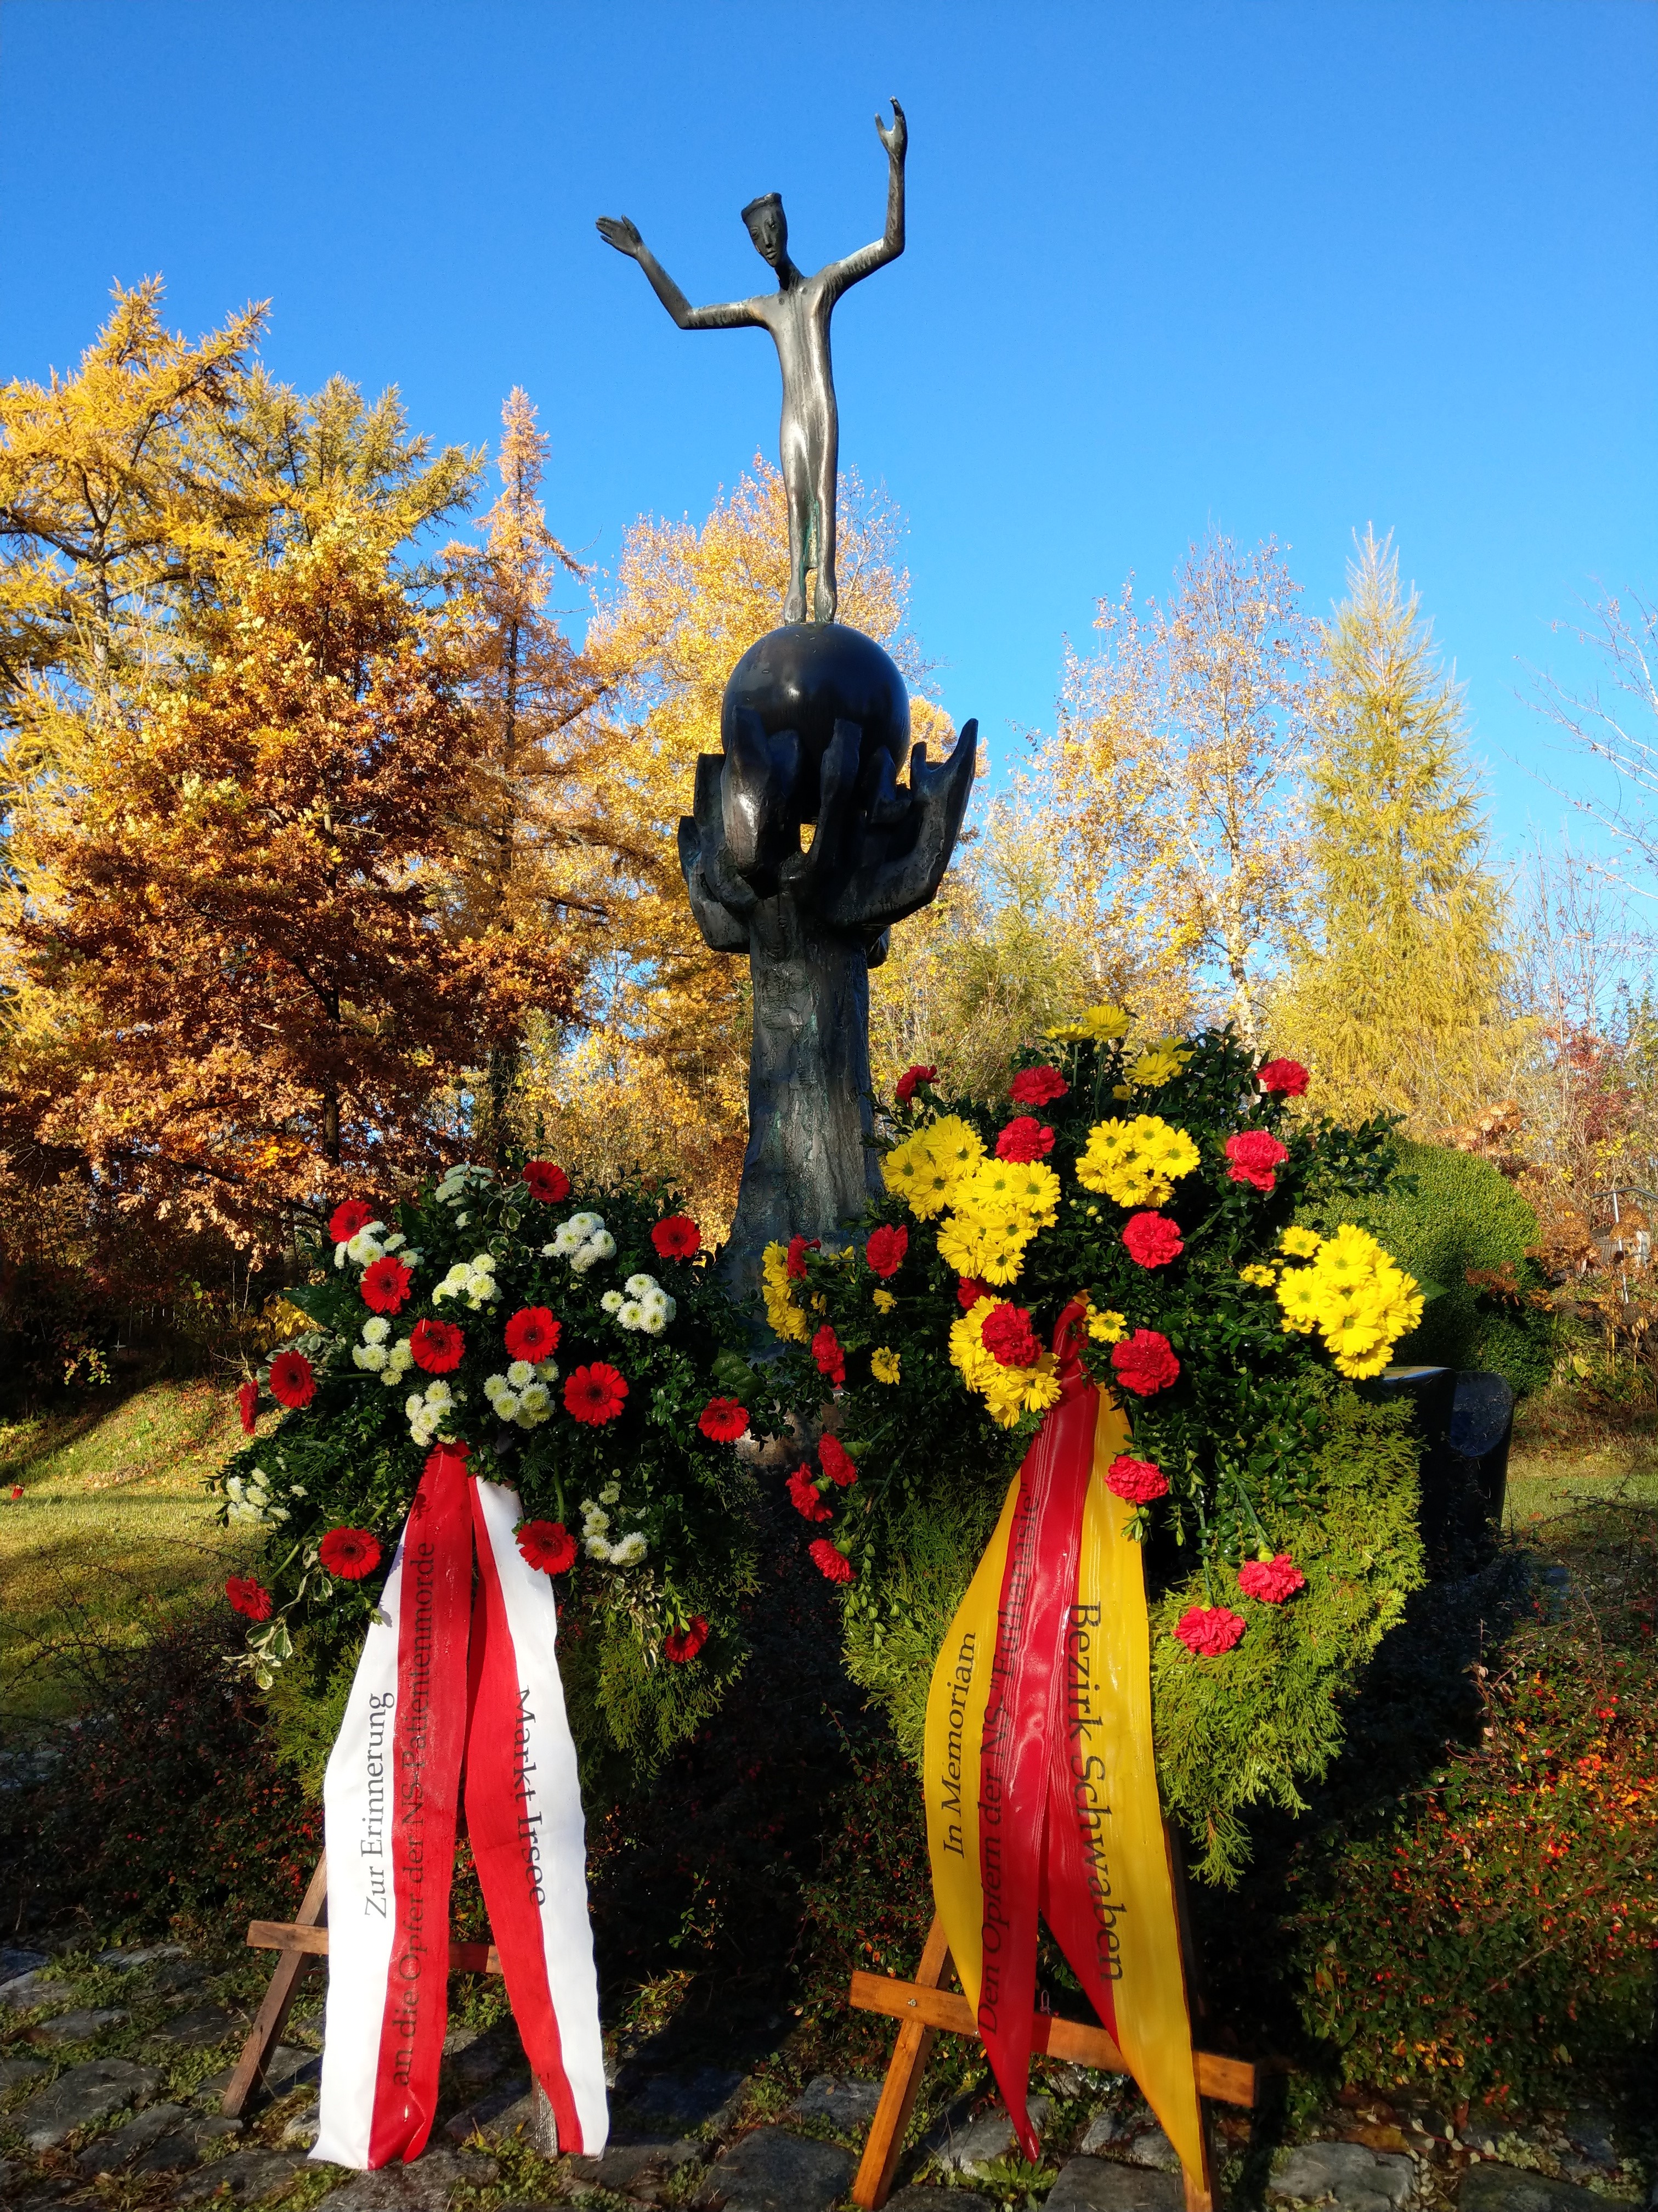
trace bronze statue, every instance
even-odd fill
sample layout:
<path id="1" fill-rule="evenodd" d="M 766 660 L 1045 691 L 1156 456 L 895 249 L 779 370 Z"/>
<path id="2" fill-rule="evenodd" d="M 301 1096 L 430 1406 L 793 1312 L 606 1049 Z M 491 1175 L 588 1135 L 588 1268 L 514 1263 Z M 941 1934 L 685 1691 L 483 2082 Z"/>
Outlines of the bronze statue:
<path id="1" fill-rule="evenodd" d="M 778 290 L 738 301 L 694 308 L 646 246 L 631 219 L 600 217 L 596 228 L 612 247 L 636 260 L 677 326 L 684 331 L 762 326 L 769 332 L 778 350 L 783 386 L 780 456 L 788 509 L 790 579 L 785 607 L 786 624 L 805 621 L 806 572 L 816 569 L 812 617 L 820 624 L 835 620 L 835 517 L 838 426 L 831 363 L 829 323 L 835 303 L 848 288 L 904 252 L 904 179 L 907 130 L 902 107 L 894 97 L 890 127 L 876 117 L 876 128 L 889 156 L 889 190 L 885 233 L 881 240 L 806 276 L 788 258 L 786 221 L 780 195 L 768 193 L 750 203 L 741 212 L 756 248 L 777 274 Z"/>

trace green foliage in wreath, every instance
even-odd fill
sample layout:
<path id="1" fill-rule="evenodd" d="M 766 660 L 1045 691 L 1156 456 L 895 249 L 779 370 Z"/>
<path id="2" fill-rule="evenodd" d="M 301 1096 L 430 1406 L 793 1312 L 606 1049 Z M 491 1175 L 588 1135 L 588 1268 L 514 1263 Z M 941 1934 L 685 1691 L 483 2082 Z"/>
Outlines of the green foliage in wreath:
<path id="1" fill-rule="evenodd" d="M 598 1717 L 613 1744 L 645 1768 L 713 1712 L 744 1662 L 738 1605 L 755 1583 L 754 1479 L 735 1445 L 749 1425 L 746 1409 L 719 1396 L 726 1368 L 744 1373 L 744 1326 L 714 1276 L 695 1224 L 636 1191 L 607 1192 L 600 1212 L 579 1206 L 561 1170 L 534 1161 L 516 1178 L 466 1167 L 381 1221 L 367 1202 L 343 1201 L 331 1224 L 338 1243 L 317 1253 L 310 1282 L 288 1294 L 313 1326 L 272 1356 L 260 1379 L 286 1410 L 274 1433 L 246 1445 L 217 1478 L 224 1516 L 265 1531 L 263 1579 L 233 1580 L 227 1593 L 252 1621 L 246 1666 L 267 1689 L 296 1651 L 303 1656 L 310 1706 L 335 1714 L 428 1455 L 441 1443 L 465 1443 L 470 1472 L 512 1486 L 521 1498 L 520 1549 L 558 1578 L 563 1666 L 577 1738 L 591 1756 Z M 295 1721 L 294 1759 L 308 1773 L 325 1748 Z M 249 1382 L 243 1405 L 251 1421 L 258 1386 Z"/>
<path id="2" fill-rule="evenodd" d="M 932 1664 L 1022 1455 L 1057 1394 L 1050 1344 L 1062 1312 L 1082 1303 L 1088 1328 L 1084 1364 L 1127 1410 L 1133 1441 L 1108 1479 L 1135 1504 L 1153 1602 L 1154 1716 L 1165 1803 L 1196 1840 L 1204 1879 L 1232 1882 L 1248 1854 L 1239 1810 L 1255 1801 L 1299 1807 L 1298 1783 L 1323 1773 L 1342 1741 L 1338 1702 L 1422 1577 L 1414 1448 L 1399 1411 L 1363 1404 L 1352 1383 L 1378 1372 L 1422 1309 L 1413 1285 L 1357 1229 L 1323 1237 L 1295 1227 L 1297 1213 L 1317 1207 L 1337 1223 L 1387 1185 L 1394 1158 L 1385 1121 L 1348 1129 L 1286 1109 L 1306 1080 L 1291 1062 L 1258 1063 L 1229 1029 L 1135 1048 L 1121 1010 L 1102 1008 L 1057 1032 L 1049 1060 L 1027 1055 L 1012 1073 L 1007 1121 L 937 1094 L 929 1071 L 912 1071 L 882 1141 L 887 1191 L 856 1240 L 832 1251 L 795 1241 L 767 1255 L 767 1311 L 783 1348 L 768 1377 L 776 1411 L 835 1393 L 827 1438 L 789 1480 L 817 1565 L 841 1587 L 847 1666 L 885 1707 L 908 1756 L 917 1761 Z"/>

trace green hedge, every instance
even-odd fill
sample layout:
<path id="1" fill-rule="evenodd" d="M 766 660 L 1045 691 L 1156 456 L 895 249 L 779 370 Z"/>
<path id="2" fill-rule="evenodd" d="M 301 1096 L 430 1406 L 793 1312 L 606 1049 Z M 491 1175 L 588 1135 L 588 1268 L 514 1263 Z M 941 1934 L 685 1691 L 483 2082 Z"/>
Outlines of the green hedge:
<path id="1" fill-rule="evenodd" d="M 1420 1327 L 1398 1344 L 1394 1357 L 1400 1364 L 1437 1364 L 1500 1372 L 1521 1394 L 1547 1383 L 1557 1356 L 1558 1325 L 1552 1313 L 1473 1288 L 1467 1280 L 1469 1269 L 1497 1272 L 1509 1265 L 1524 1289 L 1540 1289 L 1543 1279 L 1525 1255 L 1538 1236 L 1537 1215 L 1510 1182 L 1489 1164 L 1464 1152 L 1402 1139 L 1397 1140 L 1398 1172 L 1384 1195 L 1347 1203 L 1341 1216 L 1367 1228 L 1430 1293 Z M 1314 1225 L 1327 1229 L 1335 1224 L 1315 1215 Z"/>

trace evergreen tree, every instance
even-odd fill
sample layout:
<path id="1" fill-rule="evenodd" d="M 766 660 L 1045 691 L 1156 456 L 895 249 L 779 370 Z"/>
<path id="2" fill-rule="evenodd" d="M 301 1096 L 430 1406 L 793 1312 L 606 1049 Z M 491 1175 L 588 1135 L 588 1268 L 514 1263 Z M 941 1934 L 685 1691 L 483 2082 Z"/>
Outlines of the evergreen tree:
<path id="1" fill-rule="evenodd" d="M 1317 885 L 1317 927 L 1278 998 L 1272 1041 L 1315 1070 L 1320 1106 L 1339 1118 L 1385 1110 L 1403 1114 L 1421 1133 L 1439 1133 L 1505 1090 L 1522 1036 L 1504 1007 L 1509 969 L 1504 891 L 1490 869 L 1479 784 L 1466 758 L 1461 686 L 1443 669 L 1417 592 L 1402 590 L 1393 544 L 1368 528 L 1348 573 L 1349 596 L 1324 632 L 1329 672 L 1321 718 L 1324 738 L 1310 775 L 1310 858 Z"/>

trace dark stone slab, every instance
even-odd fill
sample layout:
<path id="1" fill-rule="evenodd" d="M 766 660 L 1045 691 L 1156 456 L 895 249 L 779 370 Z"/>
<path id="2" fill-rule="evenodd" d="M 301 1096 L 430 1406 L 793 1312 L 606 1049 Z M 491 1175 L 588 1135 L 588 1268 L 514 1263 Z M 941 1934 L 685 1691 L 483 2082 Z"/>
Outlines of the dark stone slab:
<path id="1" fill-rule="evenodd" d="M 165 2102 L 150 2106 L 118 2128 L 100 2136 L 75 2161 L 80 2172 L 93 2176 L 119 2171 L 191 2117 L 186 2107 Z M 196 2161 L 193 2154 L 183 2163 L 192 2166 Z"/>
<path id="2" fill-rule="evenodd" d="M 46 2061 L 26 2058 L 9 2058 L 0 2061 L 0 2095 L 40 2075 L 47 2070 Z"/>
<path id="3" fill-rule="evenodd" d="M 849 2189 L 856 2163 L 851 2153 L 839 2147 L 798 2137 L 780 2128 L 766 2127 L 750 2133 L 710 2169 L 704 2194 L 724 2200 L 726 2212 L 823 2212 Z"/>
<path id="4" fill-rule="evenodd" d="M 50 1954 L 21 1948 L 0 1947 L 0 1985 L 7 1983 L 26 1973 L 40 1970 L 50 1964 Z"/>
<path id="5" fill-rule="evenodd" d="M 187 2205 L 217 2197 L 239 2205 L 255 2203 L 287 2184 L 307 2163 L 296 2154 L 266 2151 L 238 2152 L 214 2162 L 188 2179 L 170 2200 L 173 2205 Z"/>
<path id="6" fill-rule="evenodd" d="M 743 2085 L 744 2075 L 735 2069 L 705 2067 L 633 2076 L 625 2072 L 618 2082 L 614 2102 L 626 2118 L 640 2123 L 640 2132 L 664 2136 L 685 2133 L 719 2117 Z"/>
<path id="7" fill-rule="evenodd" d="M 159 1961 L 184 1960 L 187 1955 L 185 1946 L 174 1943 L 109 1949 L 99 1954 L 96 1962 L 99 1966 L 125 1971 L 137 1970 Z"/>
<path id="8" fill-rule="evenodd" d="M 1149 2167 L 1127 2166 L 1100 2158 L 1077 2156 L 1067 2160 L 1060 2168 L 1048 2200 L 1048 2212 L 1181 2212 L 1185 2199 L 1180 2176 Z"/>
<path id="9" fill-rule="evenodd" d="M 168 1996 L 187 1992 L 209 1978 L 210 1970 L 204 1962 L 187 1957 L 164 1960 L 149 1978 L 150 1985 L 159 1995 Z"/>
<path id="10" fill-rule="evenodd" d="M 480 2154 L 429 2148 L 417 2161 L 353 2176 L 325 2199 L 331 2212 L 446 2212 L 451 2192 L 459 2186 L 483 2187 L 497 2178 L 497 2161 Z"/>
<path id="11" fill-rule="evenodd" d="M 1459 2198 L 1460 2212 L 1606 2212 L 1606 2199 L 1583 2187 L 1492 2161 L 1485 2161 L 1469 2168 L 1463 2177 Z"/>
<path id="12" fill-rule="evenodd" d="M 517 2024 L 508 2019 L 480 2033 L 466 2029 L 453 2031 L 446 2039 L 444 2068 L 461 2093 L 469 2094 L 485 2087 L 507 2071 L 521 2072 L 526 2062 Z"/>
<path id="13" fill-rule="evenodd" d="M 1153 2127 L 1121 2143 L 1118 2155 L 1133 2164 L 1167 2172 L 1179 2172 L 1180 2157 L 1163 2130 Z"/>
<path id="14" fill-rule="evenodd" d="M 145 2104 L 160 2087 L 161 2076 L 157 2070 L 119 2058 L 100 2058 L 71 2067 L 10 2118 L 30 2148 L 39 2152 L 60 2147 L 76 2130 L 92 2124 L 127 2106 Z"/>
<path id="15" fill-rule="evenodd" d="M 993 2200 L 973 2190 L 938 2185 L 913 2185 L 895 2191 L 887 2200 L 887 2212 L 997 2212 Z"/>
<path id="16" fill-rule="evenodd" d="M 246 2031 L 246 2021 L 220 2004 L 200 2005 L 169 2021 L 162 2033 L 165 2042 L 185 2049 L 201 2049 L 216 2046 L 234 2033 Z"/>
<path id="17" fill-rule="evenodd" d="M 837 2128 L 848 2131 L 865 2127 L 873 2119 L 882 2093 L 882 2081 L 821 2075 L 811 2080 L 799 2098 L 787 2108 L 790 2117 L 823 2118 Z"/>
<path id="18" fill-rule="evenodd" d="M 962 2126 L 949 2115 L 929 2144 L 938 2164 L 948 2171 L 969 2172 L 995 2160 L 1014 2154 L 1017 2149 L 1012 2123 L 1005 2109 L 998 2104 Z M 1029 2098 L 1026 2106 L 1031 2123 L 1039 2137 L 1045 2130 L 1052 2100 L 1038 2094 Z"/>
<path id="19" fill-rule="evenodd" d="M 38 2009 L 69 2002 L 73 1994 L 69 1984 L 51 1978 L 48 1967 L 27 1970 L 0 1984 L 0 2004 L 15 2010 Z"/>
<path id="20" fill-rule="evenodd" d="M 131 2016 L 126 2010 L 117 2008 L 76 2009 L 40 2022 L 28 2031 L 30 2042 L 55 2048 L 92 2039 L 106 2029 L 125 2024 Z"/>
<path id="21" fill-rule="evenodd" d="M 610 2142 L 601 2158 L 580 2157 L 571 2160 L 571 2175 L 580 2188 L 600 2188 L 619 2194 L 628 2194 L 646 2174 L 664 2170 L 678 2162 L 679 2142 L 641 2141 L 624 2142 Z"/>
<path id="22" fill-rule="evenodd" d="M 320 2054 L 299 2046 L 278 2045 L 267 2062 L 264 2075 L 264 2094 L 272 2099 L 296 2087 L 319 2081 L 321 2065 Z M 234 2069 L 234 2063 L 200 2084 L 195 2094 L 197 2101 L 216 2105 L 230 2082 Z M 157 2042 L 164 2045 L 166 2039 L 161 2037 Z"/>
<path id="23" fill-rule="evenodd" d="M 1268 2189 L 1274 2193 L 1310 2202 L 1332 2197 L 1343 2212 L 1388 2212 L 1405 2203 L 1416 2187 L 1416 2168 L 1409 2155 L 1375 2151 L 1349 2142 L 1315 2142 L 1298 2146 L 1275 2159 Z"/>

